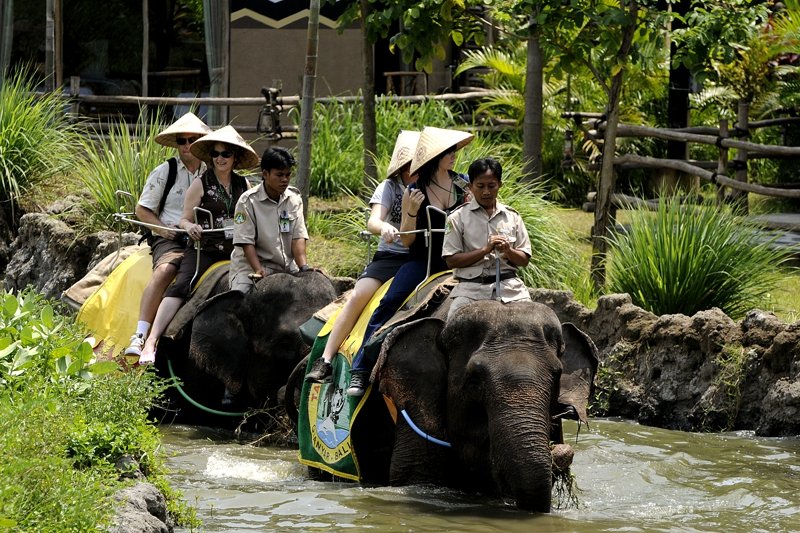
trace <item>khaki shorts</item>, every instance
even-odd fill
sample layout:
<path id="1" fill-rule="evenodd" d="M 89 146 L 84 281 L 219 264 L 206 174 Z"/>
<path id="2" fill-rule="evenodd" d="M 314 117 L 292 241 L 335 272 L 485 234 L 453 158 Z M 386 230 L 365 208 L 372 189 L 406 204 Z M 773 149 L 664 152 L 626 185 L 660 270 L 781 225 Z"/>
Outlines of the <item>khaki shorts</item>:
<path id="1" fill-rule="evenodd" d="M 182 241 L 169 240 L 161 237 L 155 236 L 151 248 L 151 254 L 153 258 L 153 268 L 166 264 L 170 264 L 178 268 L 185 252 L 186 248 Z"/>

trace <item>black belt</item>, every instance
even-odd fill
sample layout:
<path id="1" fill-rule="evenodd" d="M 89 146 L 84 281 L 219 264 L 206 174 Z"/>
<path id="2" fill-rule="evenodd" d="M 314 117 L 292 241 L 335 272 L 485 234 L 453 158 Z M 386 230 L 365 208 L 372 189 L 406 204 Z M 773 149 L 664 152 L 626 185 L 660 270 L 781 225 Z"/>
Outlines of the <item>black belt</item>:
<path id="1" fill-rule="evenodd" d="M 462 283 L 472 283 L 489 284 L 494 283 L 498 280 L 496 276 L 483 276 L 485 277 L 468 278 L 457 278 L 458 281 Z M 500 274 L 499 278 L 501 281 L 517 277 L 516 276 L 516 272 L 511 271 L 509 272 L 504 272 Z"/>

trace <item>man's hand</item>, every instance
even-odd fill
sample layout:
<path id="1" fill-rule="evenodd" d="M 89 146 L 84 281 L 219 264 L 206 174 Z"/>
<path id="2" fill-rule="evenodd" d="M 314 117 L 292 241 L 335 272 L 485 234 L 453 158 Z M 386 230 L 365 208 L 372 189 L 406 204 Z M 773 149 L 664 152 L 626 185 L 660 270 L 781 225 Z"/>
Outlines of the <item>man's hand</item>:
<path id="1" fill-rule="evenodd" d="M 171 240 L 176 240 L 178 233 L 175 231 L 168 229 L 156 228 L 152 228 L 152 233 L 166 239 Z"/>

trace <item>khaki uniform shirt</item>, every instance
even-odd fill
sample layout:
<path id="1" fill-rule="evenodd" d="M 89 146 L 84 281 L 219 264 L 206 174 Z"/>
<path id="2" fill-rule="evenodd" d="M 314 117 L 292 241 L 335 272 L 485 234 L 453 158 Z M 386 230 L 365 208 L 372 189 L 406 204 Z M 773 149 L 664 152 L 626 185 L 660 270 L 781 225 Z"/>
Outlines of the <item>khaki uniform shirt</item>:
<path id="1" fill-rule="evenodd" d="M 167 226 L 177 226 L 182 214 L 185 193 L 189 186 L 195 178 L 203 174 L 206 169 L 206 164 L 202 163 L 195 174 L 189 171 L 180 158 L 177 158 L 177 169 L 175 181 L 167 196 L 162 213 L 157 212 L 167 181 L 169 170 L 168 162 L 164 162 L 155 168 L 150 174 L 147 179 L 142 193 L 138 200 L 138 204 L 150 210 L 158 216 L 162 223 Z"/>
<path id="2" fill-rule="evenodd" d="M 247 275 L 253 272 L 246 259 L 241 244 L 254 244 L 261 265 L 269 272 L 298 272 L 298 267 L 295 263 L 291 247 L 292 239 L 309 239 L 304 220 L 302 199 L 297 189 L 290 187 L 281 195 L 277 202 L 269 198 L 262 183 L 242 194 L 237 203 L 234 218 L 234 232 L 233 243 L 235 247 L 231 257 L 230 273 L 233 287 L 234 277 L 238 281 L 247 281 Z"/>
<path id="3" fill-rule="evenodd" d="M 485 246 L 491 235 L 501 234 L 513 240 L 513 247 L 524 252 L 529 258 L 531 254 L 531 247 L 527 230 L 521 217 L 516 211 L 498 202 L 496 210 L 491 217 L 473 198 L 469 203 L 450 214 L 445 231 L 442 256 L 446 257 L 459 253 L 479 249 Z M 490 283 L 459 282 L 450 294 L 450 298 L 465 297 L 476 300 L 491 299 L 495 288 L 496 262 L 495 254 L 491 253 L 471 266 L 453 269 L 453 275 L 460 280 L 467 279 L 492 279 Z M 517 301 L 530 298 L 528 289 L 518 277 L 501 280 L 501 297 L 503 302 Z M 500 274 L 516 272 L 517 268 L 500 255 Z"/>

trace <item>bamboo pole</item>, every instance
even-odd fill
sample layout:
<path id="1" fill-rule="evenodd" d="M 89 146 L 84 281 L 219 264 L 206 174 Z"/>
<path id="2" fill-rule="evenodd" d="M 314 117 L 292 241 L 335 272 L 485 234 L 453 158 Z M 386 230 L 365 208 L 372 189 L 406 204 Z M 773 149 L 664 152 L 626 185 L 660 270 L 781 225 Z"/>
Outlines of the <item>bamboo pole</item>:
<path id="1" fill-rule="evenodd" d="M 297 186 L 301 192 L 304 203 L 304 215 L 307 216 L 308 204 L 310 189 L 310 166 L 313 123 L 313 112 L 315 97 L 315 88 L 317 68 L 319 16 L 320 0 L 311 0 L 308 19 L 307 42 L 307 48 L 302 93 L 302 100 L 300 126 L 299 159 L 297 177 Z"/>
<path id="2" fill-rule="evenodd" d="M 748 101 L 740 99 L 738 103 L 737 116 L 737 123 L 735 127 L 737 131 L 737 136 L 746 141 L 749 137 L 749 130 L 748 126 L 750 105 Z M 746 147 L 739 147 L 734 160 L 736 164 L 734 175 L 734 179 L 740 182 L 748 182 L 748 151 Z M 747 195 L 740 189 L 735 189 L 730 199 L 740 214 L 745 215 L 748 213 L 748 202 Z"/>
<path id="3" fill-rule="evenodd" d="M 4 81 L 10 62 L 10 58 L 13 41 L 13 10 L 14 0 L 0 0 L 0 28 L 2 28 L 2 32 L 0 32 L 0 85 Z"/>

